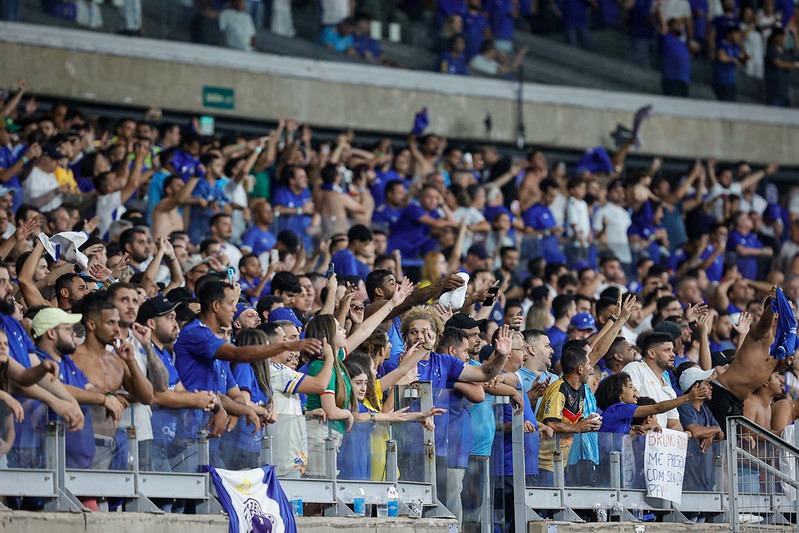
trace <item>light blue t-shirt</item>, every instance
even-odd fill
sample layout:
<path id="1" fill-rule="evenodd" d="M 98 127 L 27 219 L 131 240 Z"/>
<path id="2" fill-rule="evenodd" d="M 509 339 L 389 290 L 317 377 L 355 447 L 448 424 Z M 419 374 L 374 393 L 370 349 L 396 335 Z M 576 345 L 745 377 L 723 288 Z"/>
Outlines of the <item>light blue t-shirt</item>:
<path id="1" fill-rule="evenodd" d="M 598 433 L 594 432 L 588 433 L 578 433 L 574 434 L 573 441 L 570 452 L 568 461 L 568 465 L 573 465 L 584 460 L 599 465 L 599 450 Z M 590 388 L 587 384 L 583 385 L 585 390 L 584 411 L 584 416 L 587 417 L 591 414 L 598 412 L 597 403 L 594 395 Z"/>
<path id="2" fill-rule="evenodd" d="M 471 404 L 470 410 L 471 418 L 471 429 L 472 443 L 470 455 L 476 456 L 487 457 L 491 455 L 492 445 L 496 429 L 496 420 L 494 412 L 494 396 L 486 392 L 484 401 L 476 404 Z M 467 363 L 471 366 L 481 366 L 477 361 L 471 360 Z"/>

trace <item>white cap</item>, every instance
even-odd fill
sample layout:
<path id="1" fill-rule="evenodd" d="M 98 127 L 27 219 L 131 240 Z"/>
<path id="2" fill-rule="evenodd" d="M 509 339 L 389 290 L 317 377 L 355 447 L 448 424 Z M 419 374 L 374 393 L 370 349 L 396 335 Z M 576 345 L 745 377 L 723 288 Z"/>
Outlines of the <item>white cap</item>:
<path id="1" fill-rule="evenodd" d="M 681 373 L 679 380 L 680 387 L 684 393 L 695 383 L 698 381 L 703 381 L 708 379 L 713 375 L 714 371 L 713 369 L 707 370 L 703 370 L 697 366 L 687 368 L 687 369 Z"/>

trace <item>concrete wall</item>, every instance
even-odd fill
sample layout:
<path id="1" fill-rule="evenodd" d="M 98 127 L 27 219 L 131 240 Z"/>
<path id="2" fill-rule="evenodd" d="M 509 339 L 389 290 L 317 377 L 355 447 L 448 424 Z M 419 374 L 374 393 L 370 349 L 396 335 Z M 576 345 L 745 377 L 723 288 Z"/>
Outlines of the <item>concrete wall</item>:
<path id="1" fill-rule="evenodd" d="M 136 533 L 228 533 L 228 517 L 222 516 L 159 515 L 140 513 L 45 513 L 22 512 L 0 512 L 0 533 L 106 533 L 113 532 Z M 347 530 L 368 533 L 378 533 L 389 530 L 393 533 L 426 533 L 448 531 L 450 526 L 456 524 L 455 520 L 433 519 L 414 520 L 405 518 L 390 519 L 314 518 L 305 517 L 298 519 L 298 529 L 303 532 L 316 533 L 333 533 L 337 531 Z"/>
<path id="2" fill-rule="evenodd" d="M 47 95 L 139 106 L 156 105 L 166 109 L 272 120 L 283 114 L 311 124 L 337 128 L 353 127 L 401 134 L 409 130 L 414 112 L 426 105 L 430 110 L 431 130 L 455 138 L 483 138 L 485 114 L 493 116 L 493 139 L 508 142 L 515 141 L 516 85 L 505 81 L 452 76 L 240 52 L 193 45 L 25 25 L 0 23 L 1 86 L 11 86 L 17 78 L 25 77 L 33 91 Z M 608 133 L 617 123 L 630 124 L 635 108 L 652 103 L 655 114 L 645 126 L 643 152 L 678 157 L 712 157 L 729 160 L 774 161 L 794 165 L 799 163 L 799 111 L 666 98 L 648 95 L 605 92 L 525 83 L 523 102 L 527 143 L 581 149 L 609 142 Z M 203 107 L 203 86 L 217 86 L 235 89 L 235 107 L 231 111 Z"/>

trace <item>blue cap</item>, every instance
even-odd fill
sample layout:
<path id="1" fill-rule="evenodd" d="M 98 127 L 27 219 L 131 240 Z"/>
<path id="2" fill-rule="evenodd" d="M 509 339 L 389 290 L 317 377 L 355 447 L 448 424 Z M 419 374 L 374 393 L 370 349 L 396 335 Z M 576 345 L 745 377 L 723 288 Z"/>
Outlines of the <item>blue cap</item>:
<path id="1" fill-rule="evenodd" d="M 268 322 L 287 321 L 292 322 L 297 328 L 302 329 L 303 325 L 296 315 L 292 308 L 280 307 L 281 308 L 276 308 L 270 311 L 268 317 Z"/>
<path id="2" fill-rule="evenodd" d="M 234 313 L 233 320 L 237 320 L 241 314 L 245 311 L 249 309 L 253 309 L 254 308 L 250 305 L 246 303 L 241 302 L 236 305 L 236 308 Z"/>
<path id="3" fill-rule="evenodd" d="M 586 312 L 576 314 L 571 320 L 570 323 L 570 327 L 579 330 L 586 330 L 597 331 L 595 318 L 591 314 Z"/>

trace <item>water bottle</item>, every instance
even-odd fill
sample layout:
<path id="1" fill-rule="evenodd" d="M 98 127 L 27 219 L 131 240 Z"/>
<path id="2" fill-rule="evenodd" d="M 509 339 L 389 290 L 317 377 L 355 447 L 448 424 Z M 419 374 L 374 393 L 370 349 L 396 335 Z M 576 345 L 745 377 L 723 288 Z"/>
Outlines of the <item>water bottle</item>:
<path id="1" fill-rule="evenodd" d="M 394 518 L 398 517 L 399 509 L 399 494 L 396 488 L 393 485 L 388 488 L 387 493 L 387 516 L 390 518 Z"/>
<path id="2" fill-rule="evenodd" d="M 290 501 L 293 513 L 297 517 L 301 517 L 304 515 L 304 511 L 303 500 L 301 496 L 293 496 Z"/>
<path id="3" fill-rule="evenodd" d="M 366 512 L 366 494 L 364 488 L 359 488 L 357 495 L 353 499 L 353 510 L 356 515 L 361 516 L 365 516 Z"/>

